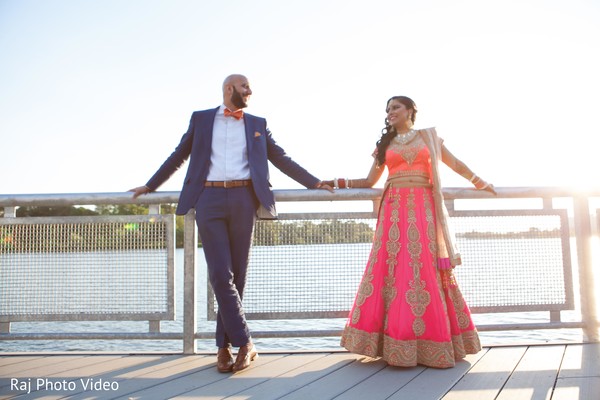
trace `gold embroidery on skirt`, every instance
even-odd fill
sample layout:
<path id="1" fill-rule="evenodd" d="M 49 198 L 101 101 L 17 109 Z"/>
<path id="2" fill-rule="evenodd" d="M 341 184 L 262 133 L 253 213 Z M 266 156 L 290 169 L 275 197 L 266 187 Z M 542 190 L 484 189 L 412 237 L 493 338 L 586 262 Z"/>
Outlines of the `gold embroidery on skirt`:
<path id="1" fill-rule="evenodd" d="M 391 205 L 392 211 L 390 217 L 391 225 L 388 232 L 388 239 L 386 245 L 386 249 L 388 256 L 386 263 L 388 267 L 388 275 L 384 277 L 385 286 L 382 289 L 382 295 L 384 303 L 385 312 L 384 325 L 384 330 L 387 330 L 388 324 L 388 312 L 392 302 L 395 298 L 397 294 L 397 290 L 395 287 L 395 268 L 397 264 L 397 256 L 400 249 L 399 239 L 400 239 L 399 219 L 400 197 L 399 193 L 394 193 L 390 192 L 389 198 L 392 203 Z"/>
<path id="2" fill-rule="evenodd" d="M 346 326 L 343 334 L 342 345 L 351 352 L 374 358 L 380 357 L 390 365 L 404 367 L 410 367 L 419 364 L 437 368 L 447 368 L 455 366 L 455 354 L 453 342 L 438 342 L 427 340 L 397 340 L 379 332 L 371 333 Z M 468 349 L 469 354 L 478 352 L 479 350 L 471 352 Z M 473 346 L 465 346 L 466 349 Z"/>
<path id="3" fill-rule="evenodd" d="M 378 254 L 382 244 L 384 212 L 383 208 L 382 208 L 377 225 L 373 245 L 369 259 L 367 268 L 358 289 L 354 308 L 351 315 L 352 324 L 357 324 L 360 319 L 360 307 L 365 303 L 366 299 L 372 295 L 374 290 L 374 287 L 372 283 L 373 277 L 373 266 L 377 260 Z"/>
<path id="4" fill-rule="evenodd" d="M 418 337 L 423 335 L 426 329 L 424 321 L 422 318 L 431 300 L 430 295 L 426 289 L 426 285 L 425 281 L 421 279 L 420 274 L 422 266 L 421 258 L 422 250 L 422 246 L 420 242 L 420 234 L 416 225 L 417 221 L 415 207 L 416 207 L 414 189 L 411 188 L 407 203 L 408 213 L 408 227 L 407 236 L 409 241 L 408 248 L 411 260 L 409 264 L 413 272 L 413 278 L 409 282 L 410 289 L 406 293 L 405 297 L 407 302 L 410 306 L 415 318 L 413 322 L 413 333 Z"/>
<path id="5" fill-rule="evenodd" d="M 473 330 L 452 336 L 451 342 L 438 342 L 427 340 L 397 340 L 378 332 L 369 333 L 346 325 L 342 338 L 342 346 L 354 353 L 376 358 L 380 357 L 392 366 L 410 367 L 419 364 L 437 368 L 447 368 L 455 365 L 455 360 L 460 360 L 468 354 L 476 354 L 482 349 L 477 332 Z"/>
<path id="6" fill-rule="evenodd" d="M 457 317 L 458 323 L 460 329 L 467 329 L 470 324 L 470 318 L 464 310 L 466 306 L 464 299 L 457 286 L 448 289 L 449 295 L 453 303 Z"/>
<path id="7" fill-rule="evenodd" d="M 436 278 L 438 293 L 438 295 L 442 303 L 445 314 L 448 315 L 448 308 L 444 291 L 442 275 L 443 271 L 438 269 L 437 238 L 435 225 L 434 210 L 428 192 L 424 190 L 424 205 L 426 210 L 427 228 L 427 233 L 429 241 L 429 249 L 432 259 L 432 267 L 436 274 Z M 447 332 L 451 332 L 451 326 L 449 318 L 445 318 Z"/>
<path id="8" fill-rule="evenodd" d="M 435 266 L 437 270 L 437 239 L 435 223 L 433 207 L 430 201 L 429 195 L 429 191 L 423 191 L 424 202 L 425 212 L 427 224 L 427 236 L 429 240 L 429 249 L 433 257 L 434 266 Z"/>

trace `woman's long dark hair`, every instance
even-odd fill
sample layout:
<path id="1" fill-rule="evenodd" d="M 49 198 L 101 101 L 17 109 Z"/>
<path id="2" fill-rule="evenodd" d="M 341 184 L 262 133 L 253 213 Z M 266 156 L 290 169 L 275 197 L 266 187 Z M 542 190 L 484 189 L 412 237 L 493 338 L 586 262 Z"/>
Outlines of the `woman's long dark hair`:
<path id="1" fill-rule="evenodd" d="M 385 162 L 385 153 L 391 141 L 397 134 L 396 129 L 390 125 L 386 116 L 385 122 L 385 126 L 382 130 L 381 138 L 377 142 L 377 165 L 382 166 Z M 407 110 L 412 110 L 411 119 L 414 124 L 416 118 L 417 108 L 415 102 L 411 99 L 405 96 L 394 96 L 387 101 L 386 106 L 387 107 L 391 101 L 396 100 L 400 102 L 405 106 Z"/>

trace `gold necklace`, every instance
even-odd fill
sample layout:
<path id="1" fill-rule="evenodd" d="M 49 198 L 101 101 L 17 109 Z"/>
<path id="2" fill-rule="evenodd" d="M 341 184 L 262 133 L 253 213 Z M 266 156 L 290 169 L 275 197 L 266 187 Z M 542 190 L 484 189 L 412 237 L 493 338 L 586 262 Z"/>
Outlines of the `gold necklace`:
<path id="1" fill-rule="evenodd" d="M 409 142 L 413 140 L 417 133 L 418 132 L 413 129 L 412 128 L 409 132 L 402 134 L 398 133 L 393 139 L 402 145 L 405 145 L 409 143 Z"/>

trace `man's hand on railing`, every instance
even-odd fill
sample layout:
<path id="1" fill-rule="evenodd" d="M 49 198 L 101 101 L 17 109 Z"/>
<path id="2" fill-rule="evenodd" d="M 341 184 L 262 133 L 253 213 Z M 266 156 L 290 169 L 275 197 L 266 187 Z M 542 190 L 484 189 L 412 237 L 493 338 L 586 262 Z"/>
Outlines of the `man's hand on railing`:
<path id="1" fill-rule="evenodd" d="M 320 189 L 327 190 L 331 192 L 332 194 L 334 191 L 334 189 L 329 185 L 327 181 L 322 181 L 316 184 L 315 188 Z"/>
<path id="2" fill-rule="evenodd" d="M 135 199 L 141 195 L 145 194 L 150 193 L 150 189 L 146 186 L 141 186 L 129 190 L 129 192 L 133 192 L 133 199 Z"/>

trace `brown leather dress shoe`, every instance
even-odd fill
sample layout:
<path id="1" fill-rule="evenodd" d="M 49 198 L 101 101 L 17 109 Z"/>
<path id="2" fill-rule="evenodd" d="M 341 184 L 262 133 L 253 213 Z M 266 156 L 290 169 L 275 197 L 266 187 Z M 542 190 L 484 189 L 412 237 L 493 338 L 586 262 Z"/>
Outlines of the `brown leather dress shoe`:
<path id="1" fill-rule="evenodd" d="M 245 369 L 250 366 L 251 361 L 258 357 L 258 353 L 255 347 L 251 342 L 245 346 L 240 347 L 237 355 L 236 360 L 233 366 L 233 372 L 237 372 Z"/>
<path id="2" fill-rule="evenodd" d="M 232 372 L 234 364 L 233 356 L 230 347 L 225 348 L 219 348 L 217 355 L 217 368 L 219 372 L 223 373 Z"/>

